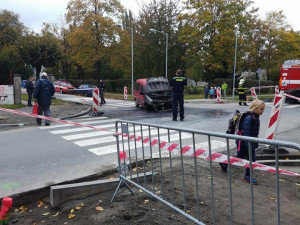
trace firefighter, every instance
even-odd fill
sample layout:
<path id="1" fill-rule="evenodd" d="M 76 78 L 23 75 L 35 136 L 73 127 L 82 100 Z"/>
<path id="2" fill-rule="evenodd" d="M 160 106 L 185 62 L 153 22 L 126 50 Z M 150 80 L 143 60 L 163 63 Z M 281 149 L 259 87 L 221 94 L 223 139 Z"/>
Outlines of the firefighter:
<path id="1" fill-rule="evenodd" d="M 238 93 L 239 97 L 239 105 L 245 104 L 243 105 L 246 106 L 247 106 L 246 96 L 247 88 L 245 86 L 245 80 L 243 79 L 241 79 L 238 86 L 237 90 L 234 90 Z"/>
<path id="2" fill-rule="evenodd" d="M 173 87 L 173 121 L 177 121 L 177 116 L 178 112 L 177 107 L 179 102 L 180 110 L 180 120 L 183 121 L 184 119 L 184 86 L 188 85 L 186 79 L 182 76 L 182 72 L 181 70 L 177 70 L 176 72 L 176 76 L 171 80 L 170 85 L 171 86 Z"/>

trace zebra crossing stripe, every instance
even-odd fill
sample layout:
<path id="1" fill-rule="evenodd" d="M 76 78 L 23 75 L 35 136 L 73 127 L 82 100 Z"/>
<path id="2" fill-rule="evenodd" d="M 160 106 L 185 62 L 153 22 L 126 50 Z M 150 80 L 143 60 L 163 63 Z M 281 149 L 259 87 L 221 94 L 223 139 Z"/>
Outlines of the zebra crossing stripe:
<path id="1" fill-rule="evenodd" d="M 42 127 L 39 127 L 39 129 L 54 129 L 59 128 L 70 127 L 74 126 L 73 127 L 75 126 L 71 124 L 60 124 L 56 125 Z M 95 124 L 103 122 L 115 122 L 116 120 L 117 119 L 106 120 L 102 119 L 100 120 L 96 120 L 94 119 L 93 121 L 89 121 L 83 122 L 79 121 L 81 124 L 86 125 L 91 124 Z M 102 121 L 103 120 L 105 121 Z"/>
<path id="2" fill-rule="evenodd" d="M 87 146 L 93 145 L 102 144 L 110 142 L 116 141 L 116 137 L 112 136 L 107 136 L 109 137 L 105 137 L 99 138 L 91 139 L 79 141 L 73 142 L 77 145 L 82 147 Z M 166 134 L 168 131 L 165 129 L 161 131 L 160 130 L 160 134 Z M 153 130 L 152 128 L 153 132 L 151 132 L 151 135 L 156 135 L 157 133 L 157 132 L 154 128 Z M 145 143 L 149 141 L 150 138 L 146 138 L 144 141 Z"/>
<path id="3" fill-rule="evenodd" d="M 54 131 L 50 131 L 50 133 L 55 134 L 60 134 L 71 133 L 83 131 L 90 130 L 92 130 L 96 128 L 100 128 L 104 129 L 106 128 L 113 127 L 113 125 L 111 124 L 106 124 L 108 125 L 104 125 L 94 126 L 90 128 L 91 127 L 86 127 L 74 128 L 59 130 Z"/>

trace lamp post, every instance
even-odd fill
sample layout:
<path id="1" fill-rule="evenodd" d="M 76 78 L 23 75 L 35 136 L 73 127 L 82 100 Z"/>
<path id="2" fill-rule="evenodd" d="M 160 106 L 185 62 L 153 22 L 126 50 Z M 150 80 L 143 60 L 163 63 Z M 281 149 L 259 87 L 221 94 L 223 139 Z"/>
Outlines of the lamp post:
<path id="1" fill-rule="evenodd" d="M 131 88 L 132 92 L 132 96 L 133 96 L 134 84 L 133 86 L 134 82 L 134 75 L 133 60 L 133 28 L 125 26 L 117 25 L 115 26 L 122 27 L 128 29 L 130 29 L 131 33 L 131 67 L 132 79 Z"/>
<path id="2" fill-rule="evenodd" d="M 242 33 L 237 30 L 235 30 L 235 51 L 234 66 L 233 81 L 232 97 L 232 99 L 234 99 L 235 87 L 235 83 L 236 71 L 237 55 L 237 45 L 238 35 L 246 33 L 247 33 L 250 31 L 246 32 L 242 32 Z M 257 32 L 260 30 L 254 30 L 251 32 Z"/>
<path id="3" fill-rule="evenodd" d="M 167 79 L 167 69 L 168 55 L 168 33 L 160 31 L 154 29 L 150 29 L 150 31 L 156 33 L 156 32 L 161 33 L 166 35 L 166 57 L 165 61 L 166 59 L 165 66 L 165 76 Z"/>

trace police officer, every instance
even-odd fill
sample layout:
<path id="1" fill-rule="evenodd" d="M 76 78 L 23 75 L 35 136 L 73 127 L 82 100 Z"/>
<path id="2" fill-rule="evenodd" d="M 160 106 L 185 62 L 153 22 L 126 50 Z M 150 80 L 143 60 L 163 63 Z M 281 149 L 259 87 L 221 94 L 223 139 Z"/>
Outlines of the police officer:
<path id="1" fill-rule="evenodd" d="M 177 121 L 177 113 L 178 115 L 177 108 L 179 102 L 180 108 L 180 120 L 183 121 L 184 117 L 184 93 L 183 95 L 184 90 L 184 86 L 188 85 L 187 84 L 186 79 L 182 76 L 182 72 L 181 70 L 177 70 L 176 72 L 176 76 L 171 80 L 170 85 L 171 86 L 173 87 L 173 121 Z"/>
<path id="2" fill-rule="evenodd" d="M 243 79 L 241 79 L 238 86 L 237 92 L 239 96 L 239 105 L 245 104 L 243 105 L 247 106 L 246 96 L 247 88 L 245 86 L 245 80 Z"/>

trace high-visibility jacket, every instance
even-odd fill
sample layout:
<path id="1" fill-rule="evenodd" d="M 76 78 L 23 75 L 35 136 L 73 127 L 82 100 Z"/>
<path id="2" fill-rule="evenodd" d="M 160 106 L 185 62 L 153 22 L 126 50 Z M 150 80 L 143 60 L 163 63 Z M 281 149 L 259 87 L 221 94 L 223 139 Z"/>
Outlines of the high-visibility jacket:
<path id="1" fill-rule="evenodd" d="M 227 84 L 225 83 L 223 83 L 221 87 L 221 88 L 223 91 L 227 89 Z"/>
<path id="2" fill-rule="evenodd" d="M 247 90 L 247 89 L 244 84 L 239 84 L 238 87 L 238 94 L 241 95 L 239 94 L 243 95 L 241 94 L 246 94 Z"/>

